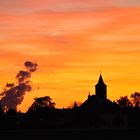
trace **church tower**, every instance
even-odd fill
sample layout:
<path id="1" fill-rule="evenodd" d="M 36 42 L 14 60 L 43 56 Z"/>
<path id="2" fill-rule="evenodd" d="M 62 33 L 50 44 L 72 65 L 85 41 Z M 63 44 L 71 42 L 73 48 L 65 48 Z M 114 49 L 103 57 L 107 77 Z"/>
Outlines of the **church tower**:
<path id="1" fill-rule="evenodd" d="M 107 86 L 104 82 L 101 74 L 100 75 L 98 82 L 95 86 L 95 93 L 97 97 L 97 98 L 106 100 L 107 98 Z"/>

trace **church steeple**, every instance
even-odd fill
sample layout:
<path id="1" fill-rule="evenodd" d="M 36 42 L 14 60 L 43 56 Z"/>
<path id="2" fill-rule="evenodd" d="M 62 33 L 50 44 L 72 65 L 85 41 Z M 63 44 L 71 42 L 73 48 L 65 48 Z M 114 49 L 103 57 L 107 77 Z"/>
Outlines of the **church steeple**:
<path id="1" fill-rule="evenodd" d="M 105 87 L 107 87 L 103 80 L 101 73 L 98 81 L 98 82 L 95 86 L 95 92 L 96 96 L 100 99 L 107 99 L 107 88 Z"/>
<path id="2" fill-rule="evenodd" d="M 101 73 L 97 84 L 98 86 L 98 84 L 102 84 L 106 85 L 103 80 Z"/>

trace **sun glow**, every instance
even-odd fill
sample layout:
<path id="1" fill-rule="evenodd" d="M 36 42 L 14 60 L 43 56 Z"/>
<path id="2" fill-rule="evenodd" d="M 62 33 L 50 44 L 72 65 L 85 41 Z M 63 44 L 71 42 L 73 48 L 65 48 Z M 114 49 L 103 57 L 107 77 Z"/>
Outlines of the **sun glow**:
<path id="1" fill-rule="evenodd" d="M 122 1 L 110 0 L 107 2 L 91 0 L 85 1 L 74 0 L 70 1 L 59 0 L 59 5 L 57 0 L 39 1 L 20 1 L 14 0 L 12 4 L 9 0 L 0 3 L 0 22 L 0 57 L 1 55 L 0 65 L 1 92 L 6 82 L 14 81 L 15 75 L 22 67 L 23 62 L 27 60 L 33 61 L 39 65 L 38 71 L 34 72 L 32 79 L 33 83 L 33 91 L 26 94 L 23 102 L 19 107 L 19 109 L 25 112 L 32 103 L 34 98 L 49 95 L 56 103 L 56 107 L 60 108 L 69 106 L 75 101 L 83 102 L 87 98 L 89 91 L 95 93 L 94 87 L 97 82 L 101 69 L 104 80 L 108 86 L 108 98 L 114 100 L 122 96 L 129 95 L 136 91 L 140 91 L 140 72 L 139 74 L 140 66 L 140 17 L 139 19 L 140 11 L 139 2 Z"/>

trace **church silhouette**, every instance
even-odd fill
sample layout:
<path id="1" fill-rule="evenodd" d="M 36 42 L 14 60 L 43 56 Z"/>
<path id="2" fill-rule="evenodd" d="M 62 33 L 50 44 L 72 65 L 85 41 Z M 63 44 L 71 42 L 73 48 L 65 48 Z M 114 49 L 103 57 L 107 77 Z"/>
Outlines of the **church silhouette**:
<path id="1" fill-rule="evenodd" d="M 90 94 L 89 92 L 88 99 L 80 105 L 79 109 L 88 110 L 92 110 L 100 112 L 105 111 L 105 112 L 108 111 L 106 112 L 110 111 L 109 112 L 113 110 L 114 110 L 114 107 L 115 107 L 115 108 L 116 110 L 116 106 L 115 106 L 114 105 L 108 98 L 107 100 L 107 85 L 105 84 L 101 74 L 100 73 L 99 79 L 96 85 L 95 86 L 95 94 L 91 95 Z"/>
<path id="2" fill-rule="evenodd" d="M 90 126 L 94 128 L 101 128 L 99 127 L 107 128 L 120 127 L 124 127 L 124 129 L 127 125 L 126 117 L 127 117 L 126 113 L 114 102 L 113 102 L 107 98 L 107 85 L 105 84 L 101 74 L 100 73 L 99 79 L 96 85 L 95 86 L 95 94 L 91 95 L 89 94 L 87 100 L 86 100 L 81 104 L 77 110 L 78 118 L 76 121 L 78 122 L 78 120 L 81 127 L 81 123 L 84 127 L 86 126 Z"/>

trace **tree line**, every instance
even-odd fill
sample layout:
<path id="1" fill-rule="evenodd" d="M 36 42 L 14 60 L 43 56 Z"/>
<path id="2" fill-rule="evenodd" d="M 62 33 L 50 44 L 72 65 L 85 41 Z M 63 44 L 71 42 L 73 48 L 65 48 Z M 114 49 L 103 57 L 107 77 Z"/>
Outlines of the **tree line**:
<path id="1" fill-rule="evenodd" d="M 15 109 L 10 109 L 5 112 L 4 111 L 0 105 L 0 125 L 1 125 L 0 129 L 47 129 L 68 128 L 103 128 L 123 128 L 121 127 L 128 128 L 140 128 L 140 93 L 138 92 L 134 92 L 128 99 L 128 96 L 123 96 L 118 99 L 119 100 L 113 101 L 108 100 L 108 102 L 106 106 L 105 104 L 97 111 L 93 109 L 81 109 L 80 106 L 79 107 L 75 101 L 72 108 L 67 108 L 59 109 L 55 108 L 55 104 L 52 100 L 51 97 L 47 96 L 35 98 L 34 101 L 27 111 L 27 112 L 23 113 L 19 111 L 13 110 Z"/>

